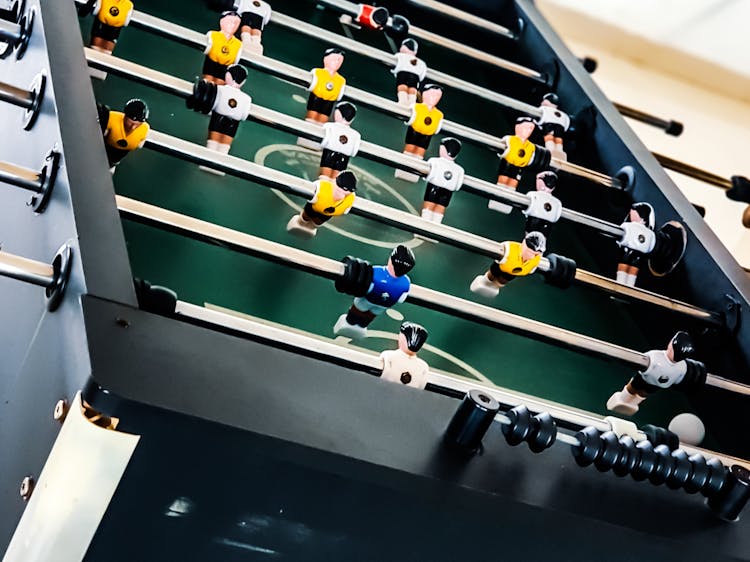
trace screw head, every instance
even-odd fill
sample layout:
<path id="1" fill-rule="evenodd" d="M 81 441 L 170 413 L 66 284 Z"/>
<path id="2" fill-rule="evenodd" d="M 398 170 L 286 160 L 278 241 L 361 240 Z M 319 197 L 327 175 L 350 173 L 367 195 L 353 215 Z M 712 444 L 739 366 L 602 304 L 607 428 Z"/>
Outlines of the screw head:
<path id="1" fill-rule="evenodd" d="M 59 399 L 55 405 L 53 412 L 53 418 L 58 421 L 63 422 L 68 412 L 69 408 L 68 402 L 64 399 Z"/>
<path id="2" fill-rule="evenodd" d="M 29 476 L 25 476 L 20 485 L 19 492 L 20 496 L 26 501 L 28 501 L 33 491 L 35 482 L 33 477 Z"/>

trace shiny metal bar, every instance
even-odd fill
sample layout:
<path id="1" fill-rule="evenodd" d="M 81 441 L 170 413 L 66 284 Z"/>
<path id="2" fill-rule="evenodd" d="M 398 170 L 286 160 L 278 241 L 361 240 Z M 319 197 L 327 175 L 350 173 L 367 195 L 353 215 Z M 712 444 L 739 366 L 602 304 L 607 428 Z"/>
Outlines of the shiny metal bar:
<path id="1" fill-rule="evenodd" d="M 664 130 L 668 134 L 674 136 L 680 136 L 684 129 L 683 124 L 677 121 L 664 119 L 628 106 L 613 102 L 613 104 L 620 114 L 624 116 Z"/>
<path id="2" fill-rule="evenodd" d="M 21 89 L 6 83 L 0 82 L 0 102 L 5 102 L 28 110 L 33 106 L 34 100 L 34 94 L 29 91 Z"/>
<path id="3" fill-rule="evenodd" d="M 20 40 L 22 33 L 21 27 L 19 24 L 0 19 L 0 41 L 7 42 L 15 45 Z"/>
<path id="4" fill-rule="evenodd" d="M 506 38 L 514 40 L 518 38 L 514 32 L 507 28 L 491 21 L 468 12 L 463 11 L 443 3 L 432 0 L 406 0 L 410 3 L 418 6 L 441 14 L 451 18 Z"/>
<path id="5" fill-rule="evenodd" d="M 11 185 L 31 191 L 35 193 L 39 193 L 41 189 L 41 182 L 38 172 L 8 163 L 4 162 L 0 162 L 0 182 L 7 183 Z"/>
<path id="6" fill-rule="evenodd" d="M 657 161 L 664 167 L 684 175 L 727 190 L 733 187 L 730 180 L 699 168 L 692 166 L 657 153 L 652 153 Z"/>
<path id="7" fill-rule="evenodd" d="M 315 336 L 233 314 L 195 305 L 179 300 L 175 310 L 179 316 L 253 336 L 272 344 L 282 344 L 286 349 L 290 347 L 300 354 L 314 357 L 339 365 L 343 364 L 377 376 L 382 368 L 379 357 L 370 351 L 349 345 L 340 345 L 329 339 Z M 475 388 L 492 396 L 501 404 L 510 408 L 524 403 L 532 412 L 548 412 L 555 419 L 580 428 L 592 426 L 602 431 L 608 431 L 611 427 L 606 420 L 594 414 L 516 391 L 475 381 L 452 373 L 431 370 L 428 375 L 428 390 L 432 387 L 448 390 L 455 394 L 464 393 Z M 690 454 L 699 453 L 707 458 L 716 457 L 728 466 L 739 463 L 750 468 L 750 462 L 681 443 L 680 447 Z M 574 436 L 558 431 L 558 441 L 571 445 L 579 444 Z M 508 423 L 508 417 L 499 414 L 497 422 Z"/>
<path id="8" fill-rule="evenodd" d="M 131 20 L 131 25 L 139 28 L 193 47 L 205 48 L 205 35 L 138 11 L 134 11 Z M 273 75 L 306 87 L 309 82 L 309 72 L 267 57 L 243 51 L 242 62 Z M 410 110 L 401 106 L 397 103 L 347 85 L 343 97 L 395 117 L 407 120 L 410 115 Z M 442 131 L 492 149 L 501 151 L 505 149 L 505 143 L 499 138 L 444 119 Z M 551 167 L 588 179 L 605 186 L 621 189 L 623 184 L 617 179 L 606 175 L 574 164 L 552 158 Z"/>
<path id="9" fill-rule="evenodd" d="M 394 55 L 313 25 L 280 13 L 274 12 L 271 22 L 283 27 L 338 46 L 349 52 L 357 53 L 377 61 L 389 67 L 393 67 L 395 63 Z M 472 94 L 505 107 L 519 111 L 537 118 L 541 118 L 541 112 L 539 108 L 479 86 L 470 83 L 464 80 L 436 70 L 429 67 L 425 79 Z"/>
<path id="10" fill-rule="evenodd" d="M 54 281 L 54 271 L 51 265 L 0 251 L 0 275 L 47 288 L 52 285 Z"/>

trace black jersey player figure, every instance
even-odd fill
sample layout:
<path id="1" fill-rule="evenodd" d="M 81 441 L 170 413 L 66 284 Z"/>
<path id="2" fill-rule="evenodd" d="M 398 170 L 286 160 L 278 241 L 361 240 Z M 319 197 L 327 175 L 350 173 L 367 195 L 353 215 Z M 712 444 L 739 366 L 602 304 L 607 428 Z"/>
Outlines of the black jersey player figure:
<path id="1" fill-rule="evenodd" d="M 441 130 L 443 122 L 443 114 L 437 107 L 442 98 L 443 88 L 434 84 L 428 84 L 423 87 L 421 95 L 423 101 L 413 104 L 410 117 L 406 124 L 407 128 L 403 153 L 413 157 L 422 160 L 432 137 Z M 419 179 L 418 175 L 398 169 L 395 172 L 395 177 L 415 184 Z"/>
<path id="2" fill-rule="evenodd" d="M 361 134 L 350 126 L 356 116 L 356 106 L 348 102 L 338 102 L 333 112 L 333 121 L 323 124 L 324 136 L 320 146 L 323 150 L 321 157 L 319 174 L 321 178 L 335 179 L 338 174 L 347 168 L 350 158 L 356 155 L 359 149 L 361 141 Z"/>
<path id="3" fill-rule="evenodd" d="M 334 181 L 324 176 L 314 183 L 314 194 L 311 200 L 306 204 L 301 213 L 292 217 L 288 222 L 286 228 L 289 233 L 304 238 L 311 238 L 315 236 L 319 227 L 333 217 L 348 214 L 355 200 L 356 185 L 357 179 L 353 172 L 345 170 L 338 175 Z"/>
<path id="4" fill-rule="evenodd" d="M 652 350 L 645 353 L 649 360 L 648 368 L 636 374 L 621 391 L 613 393 L 606 405 L 608 410 L 624 415 L 630 416 L 635 414 L 639 409 L 640 404 L 651 394 L 661 389 L 673 387 L 682 390 L 689 390 L 702 386 L 706 378 L 706 368 L 704 364 L 693 359 L 696 350 L 688 332 L 680 331 L 673 336 L 665 350 Z"/>
<path id="5" fill-rule="evenodd" d="M 519 117 L 516 121 L 514 135 L 507 135 L 501 139 L 506 147 L 504 151 L 498 154 L 500 161 L 498 172 L 497 184 L 515 190 L 522 176 L 524 169 L 531 166 L 543 169 L 549 161 L 549 152 L 543 148 L 535 145 L 529 139 L 537 126 L 531 117 Z M 512 211 L 512 206 L 495 200 L 489 200 L 488 208 L 507 214 Z"/>
<path id="6" fill-rule="evenodd" d="M 134 7 L 131 0 L 91 0 L 79 8 L 79 14 L 83 16 L 93 12 L 94 18 L 90 39 L 90 47 L 98 51 L 108 55 L 112 54 L 123 27 L 128 26 Z M 98 69 L 90 69 L 89 73 L 93 78 L 106 79 L 107 73 Z"/>
<path id="7" fill-rule="evenodd" d="M 550 152 L 551 156 L 560 160 L 567 161 L 567 156 L 563 147 L 563 134 L 567 131 L 570 126 L 570 120 L 569 116 L 558 108 L 559 100 L 558 96 L 552 92 L 544 95 L 540 106 L 541 116 L 536 122 L 544 136 L 545 148 Z"/>
<path id="8" fill-rule="evenodd" d="M 263 30 L 270 20 L 272 12 L 271 6 L 263 0 L 238 0 L 237 11 L 241 18 L 241 24 L 240 28 L 242 43 L 244 48 L 251 52 L 259 55 L 263 55 L 262 36 Z"/>
<path id="9" fill-rule="evenodd" d="M 422 60 L 417 57 L 418 45 L 414 39 L 408 38 L 402 42 L 398 53 L 395 54 L 396 64 L 392 71 L 396 78 L 398 103 L 403 106 L 408 107 L 416 103 L 417 93 L 420 83 L 424 80 L 427 70 L 427 66 Z"/>
<path id="10" fill-rule="evenodd" d="M 116 167 L 123 158 L 131 152 L 142 147 L 146 140 L 150 128 L 147 122 L 149 114 L 149 109 L 145 102 L 139 99 L 131 99 L 125 104 L 123 112 L 111 111 L 104 106 L 99 106 L 99 118 L 104 137 L 105 148 L 111 173 L 114 173 Z"/>
<path id="11" fill-rule="evenodd" d="M 636 281 L 639 271 L 643 264 L 647 254 L 654 248 L 655 242 L 654 228 L 655 224 L 655 214 L 652 206 L 647 203 L 639 202 L 633 204 L 625 220 L 621 225 L 625 232 L 624 236 L 618 243 L 623 249 L 620 261 L 617 268 L 616 281 L 624 285 L 635 286 Z"/>
<path id="12" fill-rule="evenodd" d="M 429 171 L 426 177 L 426 187 L 421 215 L 422 218 L 436 223 L 441 223 L 453 194 L 461 188 L 464 177 L 464 168 L 455 162 L 462 146 L 460 141 L 452 137 L 447 137 L 442 139 L 439 150 L 439 156 L 428 159 Z"/>
<path id="13" fill-rule="evenodd" d="M 424 361 L 416 356 L 428 338 L 428 331 L 421 325 L 410 322 L 403 322 L 400 327 L 398 339 L 398 348 L 394 350 L 385 350 L 380 355 L 382 366 L 381 378 L 387 381 L 421 389 L 425 388 L 429 371 L 429 365 Z"/>
<path id="14" fill-rule="evenodd" d="M 328 122 L 336 102 L 340 101 L 344 94 L 346 81 L 339 71 L 343 64 L 345 55 L 343 50 L 336 48 L 329 48 L 323 53 L 323 67 L 311 69 L 311 80 L 308 88 L 309 92 L 305 120 L 310 122 L 322 124 Z M 309 139 L 298 137 L 297 145 L 316 150 L 320 148 L 319 144 Z"/>
<path id="15" fill-rule="evenodd" d="M 531 274 L 536 270 L 546 249 L 546 238 L 539 232 L 529 232 L 522 242 L 507 241 L 502 243 L 502 257 L 494 262 L 487 272 L 474 278 L 470 286 L 471 291 L 483 297 L 492 298 L 496 297 L 501 289 L 514 279 Z"/>
<path id="16" fill-rule="evenodd" d="M 232 143 L 237 133 L 240 122 L 246 120 L 250 113 L 252 102 L 252 98 L 241 90 L 248 76 L 246 69 L 239 65 L 230 65 L 225 73 L 223 85 L 216 85 L 210 82 L 202 80 L 195 84 L 193 96 L 187 100 L 187 107 L 206 113 L 211 113 L 206 144 L 207 148 L 222 154 L 228 154 Z M 201 166 L 201 170 L 223 176 L 224 172 Z"/>
<path id="17" fill-rule="evenodd" d="M 364 271 L 359 271 L 355 276 L 357 280 L 353 287 L 344 287 L 337 283 L 337 289 L 356 296 L 348 312 L 340 316 L 334 326 L 334 334 L 354 339 L 366 337 L 367 328 L 374 318 L 396 304 L 405 301 L 411 284 L 408 274 L 413 268 L 416 262 L 412 251 L 402 244 L 394 248 L 385 266 L 372 266 L 366 262 L 355 260 L 348 263 L 347 268 L 351 265 L 364 267 Z"/>
<path id="18" fill-rule="evenodd" d="M 533 231 L 541 232 L 548 239 L 552 229 L 552 225 L 559 220 L 562 212 L 562 202 L 552 194 L 558 182 L 558 177 L 553 171 L 544 171 L 536 175 L 536 190 L 526 193 L 530 200 L 528 207 L 522 212 L 526 217 L 525 230 L 526 234 Z"/>
<path id="19" fill-rule="evenodd" d="M 240 16 L 234 11 L 224 11 L 220 19 L 220 31 L 210 31 L 206 33 L 207 41 L 204 52 L 206 56 L 204 62 L 202 73 L 202 78 L 218 85 L 223 85 L 225 76 L 228 66 L 239 63 L 242 53 L 242 42 L 235 37 L 241 22 Z"/>

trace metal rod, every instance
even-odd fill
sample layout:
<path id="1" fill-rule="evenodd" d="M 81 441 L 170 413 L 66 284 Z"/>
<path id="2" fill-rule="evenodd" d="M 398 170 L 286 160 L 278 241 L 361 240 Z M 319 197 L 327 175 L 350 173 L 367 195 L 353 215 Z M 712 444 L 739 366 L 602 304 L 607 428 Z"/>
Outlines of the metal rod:
<path id="1" fill-rule="evenodd" d="M 423 224 L 423 229 L 413 228 L 416 217 L 381 206 L 373 211 L 359 210 L 362 204 L 378 205 L 371 202 L 364 203 L 360 197 L 352 212 L 419 234 L 428 233 L 430 237 L 440 239 L 450 244 L 494 258 L 499 256 L 501 245 L 479 237 L 460 239 L 452 235 L 463 231 L 450 229 L 448 238 L 431 228 L 434 224 L 420 219 L 416 224 Z M 174 95 L 185 98 L 192 94 L 192 85 L 188 82 L 134 63 L 85 48 L 86 58 L 92 66 L 120 76 L 124 76 Z M 723 319 L 720 314 L 639 289 L 626 286 L 584 270 L 576 270 L 576 282 L 645 302 L 716 325 L 723 325 Z M 235 176 L 260 182 L 299 196 L 308 197 L 312 194 L 309 183 L 294 176 L 277 172 L 232 156 L 223 156 L 227 165 L 218 166 L 221 170 Z M 147 141 L 146 147 L 190 161 L 216 168 L 220 156 L 204 147 L 152 130 Z M 320 141 L 324 135 L 320 126 L 254 104 L 249 119 L 298 135 Z M 363 140 L 359 153 L 381 162 L 424 175 L 429 171 L 427 163 Z M 490 199 L 505 201 L 526 208 L 530 202 L 527 195 L 466 175 L 464 182 L 465 190 Z M 568 220 L 597 229 L 602 233 L 619 239 L 623 234 L 622 228 L 606 221 L 563 208 L 562 216 Z M 540 271 L 547 271 L 550 265 L 545 258 L 540 265 Z M 450 228 L 439 224 L 439 229 Z"/>
<path id="2" fill-rule="evenodd" d="M 0 102 L 5 102 L 29 110 L 33 105 L 35 96 L 34 96 L 33 92 L 21 89 L 6 83 L 0 82 Z"/>
<path id="3" fill-rule="evenodd" d="M 29 283 L 46 288 L 52 285 L 54 281 L 54 271 L 51 265 L 0 251 L 0 275 Z"/>
<path id="4" fill-rule="evenodd" d="M 121 214 L 126 218 L 277 263 L 330 279 L 337 279 L 345 273 L 343 263 L 264 239 L 117 195 L 116 201 Z M 649 365 L 650 361 L 647 355 L 618 345 L 466 300 L 417 285 L 412 285 L 407 298 L 409 302 L 456 317 L 488 325 L 502 330 L 590 355 L 612 359 L 644 371 Z M 750 386 L 708 374 L 707 384 L 750 396 Z"/>
<path id="5" fill-rule="evenodd" d="M 205 45 L 205 35 L 135 10 L 131 18 L 131 25 L 163 37 L 169 38 L 186 45 L 203 49 Z M 309 71 L 303 70 L 265 56 L 250 53 L 244 50 L 241 60 L 248 65 L 273 75 L 306 87 L 309 82 Z M 344 98 L 354 101 L 392 116 L 407 120 L 410 115 L 410 110 L 401 106 L 397 103 L 347 85 L 344 92 Z M 444 119 L 442 130 L 496 151 L 504 151 L 506 147 L 502 139 Z M 552 158 L 551 167 L 594 181 L 604 186 L 622 190 L 622 183 L 616 178 L 567 162 Z"/>
<path id="6" fill-rule="evenodd" d="M 679 173 L 699 180 L 704 182 L 727 190 L 733 187 L 730 180 L 704 170 L 681 162 L 657 153 L 652 153 L 657 161 L 664 167 Z"/>
<path id="7" fill-rule="evenodd" d="M 17 44 L 21 37 L 22 33 L 21 27 L 19 24 L 10 22 L 0 18 L 0 41 L 9 43 L 13 45 Z"/>
<path id="8" fill-rule="evenodd" d="M 31 191 L 35 193 L 39 193 L 41 189 L 41 184 L 39 175 L 37 172 L 5 162 L 0 162 L 0 182 L 6 183 Z"/>
<path id="9" fill-rule="evenodd" d="M 317 39 L 339 46 L 349 52 L 357 53 L 379 62 L 389 67 L 395 66 L 394 55 L 313 25 L 274 11 L 272 23 Z M 541 112 L 539 108 L 482 87 L 477 86 L 461 79 L 428 67 L 426 75 L 427 80 L 433 82 L 472 94 L 487 100 L 497 103 L 501 106 L 522 112 L 537 118 L 541 118 Z"/>
<path id="10" fill-rule="evenodd" d="M 382 368 L 381 359 L 371 351 L 349 345 L 341 345 L 330 339 L 290 330 L 282 326 L 247 318 L 241 315 L 178 301 L 176 307 L 177 316 L 186 318 L 259 338 L 272 345 L 280 345 L 306 356 L 312 356 L 333 363 L 346 366 L 378 376 Z M 557 420 L 580 429 L 591 426 L 603 432 L 612 428 L 605 419 L 588 412 L 512 390 L 471 380 L 452 373 L 430 370 L 427 376 L 427 390 L 447 390 L 456 395 L 465 393 L 472 389 L 477 389 L 490 395 L 502 405 L 510 408 L 522 404 L 526 405 L 533 413 L 547 412 Z M 750 462 L 697 447 L 680 444 L 681 448 L 690 454 L 699 453 L 707 457 L 716 457 L 728 466 L 739 463 L 750 467 Z M 574 436 L 558 431 L 558 441 L 571 445 L 579 444 Z M 495 420 L 506 425 L 510 420 L 503 414 L 499 414 Z"/>
<path id="11" fill-rule="evenodd" d="M 481 17 L 472 14 L 434 0 L 406 0 L 410 3 L 429 10 L 433 11 L 478 28 L 515 41 L 518 37 L 514 32 L 505 27 Z"/>
<path id="12" fill-rule="evenodd" d="M 623 116 L 631 118 L 653 126 L 662 129 L 668 134 L 675 136 L 680 136 L 684 128 L 682 123 L 672 120 L 666 120 L 661 118 L 627 106 L 612 101 L 614 106 Z"/>

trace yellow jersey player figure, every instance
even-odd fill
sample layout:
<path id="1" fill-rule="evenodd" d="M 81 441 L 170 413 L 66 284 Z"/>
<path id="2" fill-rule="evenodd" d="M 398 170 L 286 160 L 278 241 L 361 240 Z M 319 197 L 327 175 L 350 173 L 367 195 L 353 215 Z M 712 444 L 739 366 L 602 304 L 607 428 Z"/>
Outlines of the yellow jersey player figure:
<path id="1" fill-rule="evenodd" d="M 403 106 L 409 107 L 416 102 L 418 88 L 420 84 L 424 79 L 427 71 L 427 66 L 422 60 L 417 57 L 418 45 L 414 39 L 408 38 L 402 42 L 398 53 L 394 55 L 396 60 L 395 66 L 391 72 L 395 75 L 397 86 L 397 95 L 398 103 Z"/>
<path id="2" fill-rule="evenodd" d="M 123 158 L 131 152 L 142 147 L 145 142 L 150 128 L 147 122 L 149 114 L 149 110 L 145 102 L 139 99 L 132 99 L 125 104 L 123 112 L 111 111 L 104 107 L 100 106 L 100 123 L 102 127 L 110 171 L 114 173 L 116 167 Z"/>
<path id="3" fill-rule="evenodd" d="M 419 324 L 409 322 L 403 322 L 400 327 L 400 332 L 398 338 L 398 349 L 383 351 L 380 355 L 382 366 L 381 378 L 387 381 L 421 389 L 425 389 L 429 372 L 429 365 L 424 361 L 416 356 L 426 341 L 428 336 L 427 330 Z"/>
<path id="4" fill-rule="evenodd" d="M 262 0 L 239 0 L 237 11 L 241 18 L 241 28 L 240 28 L 243 47 L 249 51 L 259 55 L 263 55 L 263 47 L 261 41 L 262 32 L 270 20 L 272 12 L 270 5 L 266 2 Z"/>
<path id="5" fill-rule="evenodd" d="M 421 91 L 422 102 L 413 104 L 410 118 L 407 122 L 407 130 L 403 153 L 422 160 L 432 137 L 440 131 L 443 123 L 443 113 L 436 107 L 442 98 L 443 88 L 434 84 L 426 84 Z M 415 184 L 419 179 L 418 175 L 402 170 L 395 170 L 395 177 Z"/>
<path id="6" fill-rule="evenodd" d="M 503 152 L 498 154 L 500 161 L 498 172 L 497 184 L 515 190 L 522 176 L 524 169 L 532 165 L 541 168 L 545 167 L 549 162 L 549 153 L 544 148 L 536 146 L 529 139 L 537 126 L 531 117 L 519 117 L 516 121 L 514 135 L 507 135 L 501 139 L 507 147 Z M 512 206 L 498 201 L 490 200 L 488 204 L 488 208 L 507 214 L 511 212 Z"/>
<path id="7" fill-rule="evenodd" d="M 111 56 L 114 49 L 122 28 L 128 25 L 134 8 L 132 0 L 96 0 L 93 6 L 94 21 L 92 26 L 90 42 L 90 48 Z M 90 69 L 90 75 L 94 78 L 105 80 L 107 72 L 96 69 Z"/>
<path id="8" fill-rule="evenodd" d="M 333 181 L 323 177 L 314 183 L 315 190 L 313 197 L 305 206 L 300 214 L 292 217 L 287 224 L 286 230 L 290 233 L 305 238 L 311 238 L 315 236 L 319 227 L 333 217 L 348 214 L 355 200 L 355 196 L 357 179 L 353 172 L 347 170 L 340 173 Z"/>
<path id="9" fill-rule="evenodd" d="M 521 243 L 508 241 L 502 243 L 502 258 L 494 262 L 486 273 L 478 276 L 471 283 L 470 290 L 476 294 L 489 298 L 495 298 L 499 293 L 500 289 L 516 278 L 531 274 L 536 270 L 546 249 L 546 239 L 542 233 L 534 231 L 527 234 Z"/>
<path id="10" fill-rule="evenodd" d="M 206 55 L 202 71 L 202 78 L 218 85 L 223 85 L 227 69 L 230 65 L 239 63 L 242 53 L 242 42 L 235 37 L 241 22 L 240 16 L 234 11 L 224 11 L 220 19 L 220 31 L 210 31 L 206 34 L 207 42 L 204 54 Z"/>
<path id="11" fill-rule="evenodd" d="M 338 72 L 343 64 L 345 52 L 337 48 L 329 48 L 323 54 L 323 68 L 315 68 L 311 70 L 311 81 L 308 87 L 309 92 L 305 119 L 310 122 L 317 123 L 327 123 L 336 103 L 341 100 L 344 94 L 346 82 L 345 78 Z M 299 136 L 297 145 L 315 150 L 320 150 L 320 145 L 314 141 Z"/>

